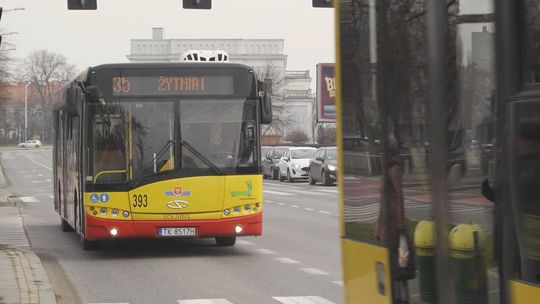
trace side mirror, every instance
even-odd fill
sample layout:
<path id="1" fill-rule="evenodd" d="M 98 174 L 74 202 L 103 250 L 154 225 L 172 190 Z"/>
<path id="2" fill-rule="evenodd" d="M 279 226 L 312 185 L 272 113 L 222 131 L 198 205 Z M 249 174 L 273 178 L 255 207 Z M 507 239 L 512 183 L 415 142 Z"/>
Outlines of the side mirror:
<path id="1" fill-rule="evenodd" d="M 261 123 L 264 124 L 270 124 L 272 121 L 272 104 L 270 95 L 266 92 L 265 92 L 263 96 L 259 98 L 261 104 L 260 106 L 261 112 Z"/>
<path id="2" fill-rule="evenodd" d="M 80 115 L 80 111 L 81 105 L 83 101 L 82 98 L 83 94 L 82 93 L 82 89 L 74 83 L 67 89 L 66 94 L 66 111 L 69 116 L 78 116 Z"/>
<path id="3" fill-rule="evenodd" d="M 99 87 L 97 86 L 89 86 L 87 87 L 86 88 L 86 93 L 90 102 L 98 102 L 102 104 L 105 104 L 105 101 L 103 97 Z"/>
<path id="4" fill-rule="evenodd" d="M 320 157 L 316 157 L 316 160 L 319 161 L 323 162 L 324 161 L 322 157 L 318 156 Z"/>

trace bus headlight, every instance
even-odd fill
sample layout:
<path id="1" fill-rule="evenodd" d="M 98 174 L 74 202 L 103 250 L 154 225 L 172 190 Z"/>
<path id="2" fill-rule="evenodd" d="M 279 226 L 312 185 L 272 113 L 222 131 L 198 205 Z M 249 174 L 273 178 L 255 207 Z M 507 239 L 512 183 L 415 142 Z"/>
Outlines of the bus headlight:
<path id="1" fill-rule="evenodd" d="M 224 211 L 224 215 L 226 216 L 230 215 L 230 210 L 229 209 L 225 209 Z"/>
<path id="2" fill-rule="evenodd" d="M 111 212 L 111 215 L 115 217 L 118 216 L 119 212 L 117 209 L 113 209 Z"/>
<path id="3" fill-rule="evenodd" d="M 238 234 L 242 233 L 243 229 L 244 228 L 240 225 L 237 225 L 235 228 L 235 232 Z"/>
<path id="4" fill-rule="evenodd" d="M 129 216 L 129 212 L 127 211 L 123 211 L 122 216 L 123 214 L 123 217 L 127 218 Z"/>

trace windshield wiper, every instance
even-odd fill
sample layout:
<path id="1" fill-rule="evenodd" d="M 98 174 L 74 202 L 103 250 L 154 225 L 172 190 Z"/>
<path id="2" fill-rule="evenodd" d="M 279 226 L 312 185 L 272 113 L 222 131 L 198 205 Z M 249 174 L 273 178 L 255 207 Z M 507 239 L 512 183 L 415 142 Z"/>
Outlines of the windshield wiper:
<path id="1" fill-rule="evenodd" d="M 180 142 L 181 146 L 184 146 L 194 155 L 208 166 L 217 174 L 220 175 L 224 175 L 223 171 L 209 160 L 209 159 L 202 154 L 190 144 L 187 141 L 183 140 Z"/>
<path id="2" fill-rule="evenodd" d="M 157 160 L 164 154 L 171 145 L 175 143 L 175 140 L 168 140 L 163 147 L 150 162 L 143 166 L 143 168 L 142 172 L 144 172 L 149 168 L 154 165 Z M 153 173 L 155 173 L 154 171 Z"/>
<path id="3" fill-rule="evenodd" d="M 168 140 L 160 151 L 150 162 L 143 166 L 139 177 L 136 178 L 132 180 L 133 185 L 137 186 L 143 179 L 152 174 L 145 174 L 145 171 L 153 165 L 154 165 L 154 163 L 170 146 L 176 142 L 175 140 Z M 156 172 L 152 172 L 150 173 L 154 173 Z"/>

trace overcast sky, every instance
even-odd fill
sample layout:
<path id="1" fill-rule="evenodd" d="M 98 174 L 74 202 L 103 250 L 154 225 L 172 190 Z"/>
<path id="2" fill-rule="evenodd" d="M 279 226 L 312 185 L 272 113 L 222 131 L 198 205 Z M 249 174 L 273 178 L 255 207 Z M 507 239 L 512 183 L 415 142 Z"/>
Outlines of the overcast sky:
<path id="1" fill-rule="evenodd" d="M 335 62 L 334 35 L 334 9 L 311 8 L 311 0 L 212 0 L 212 10 L 182 10 L 182 0 L 97 0 L 98 7 L 97 11 L 67 11 L 67 0 L 2 0 L 0 4 L 4 9 L 0 26 L 0 33 L 18 32 L 18 34 L 3 36 L 2 49 L 12 48 L 3 42 L 11 43 L 17 49 L 9 53 L 12 57 L 23 58 L 34 50 L 44 49 L 66 56 L 69 63 L 76 65 L 79 70 L 89 66 L 106 63 L 127 62 L 126 55 L 130 54 L 130 39 L 151 39 L 152 27 L 164 27 L 165 39 L 259 39 L 285 39 L 284 53 L 288 55 L 287 70 L 311 70 L 311 78 L 316 79 L 315 66 L 318 62 Z M 25 11 L 4 11 L 22 6 Z"/>

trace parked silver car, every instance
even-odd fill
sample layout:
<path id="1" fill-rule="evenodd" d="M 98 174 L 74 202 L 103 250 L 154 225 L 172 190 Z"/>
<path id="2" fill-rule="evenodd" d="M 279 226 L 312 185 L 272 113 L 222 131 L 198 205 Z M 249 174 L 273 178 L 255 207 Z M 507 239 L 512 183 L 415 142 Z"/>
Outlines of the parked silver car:
<path id="1" fill-rule="evenodd" d="M 278 180 L 278 169 L 277 164 L 282 156 L 287 150 L 288 147 L 284 146 L 275 146 L 270 148 L 267 152 L 265 156 L 264 155 L 262 160 L 263 170 L 263 178 L 269 178 L 273 180 Z"/>

